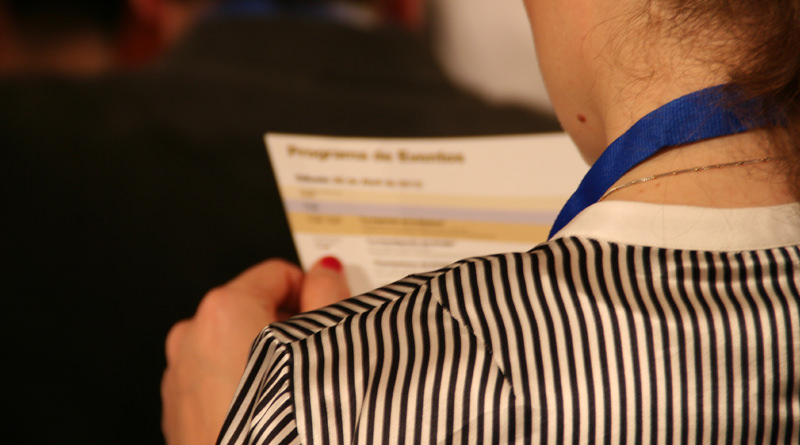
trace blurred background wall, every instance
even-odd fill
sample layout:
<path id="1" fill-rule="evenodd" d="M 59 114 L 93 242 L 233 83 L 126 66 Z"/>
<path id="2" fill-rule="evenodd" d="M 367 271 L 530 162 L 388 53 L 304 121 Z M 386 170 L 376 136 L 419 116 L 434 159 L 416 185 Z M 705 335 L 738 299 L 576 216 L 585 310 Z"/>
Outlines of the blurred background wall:
<path id="1" fill-rule="evenodd" d="M 552 111 L 539 70 L 530 29 L 522 0 L 427 0 L 427 25 L 431 33 L 433 48 L 445 72 L 454 82 L 479 94 L 495 103 L 512 103 Z"/>

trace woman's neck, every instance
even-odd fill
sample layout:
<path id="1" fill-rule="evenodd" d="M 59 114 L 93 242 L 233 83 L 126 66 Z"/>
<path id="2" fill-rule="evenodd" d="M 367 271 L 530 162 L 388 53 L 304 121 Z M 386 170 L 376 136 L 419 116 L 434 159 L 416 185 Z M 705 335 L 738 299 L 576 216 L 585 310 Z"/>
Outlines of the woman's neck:
<path id="1" fill-rule="evenodd" d="M 663 150 L 632 168 L 613 185 L 618 186 L 641 178 L 695 168 L 712 167 L 693 172 L 661 177 L 618 190 L 605 199 L 611 200 L 631 200 L 656 203 L 729 208 L 777 205 L 796 201 L 788 186 L 783 162 L 772 147 L 770 138 L 766 131 L 759 130 L 705 140 Z M 650 112 L 678 98 L 703 89 L 729 82 L 724 67 L 707 63 L 713 56 L 698 54 L 686 54 L 679 45 L 672 47 L 664 43 L 656 53 L 637 61 L 621 61 L 619 66 L 606 68 L 598 82 L 593 99 L 600 113 L 598 134 L 607 147 Z M 716 166 L 737 162 L 764 159 L 764 161 L 723 167 Z M 647 66 L 656 66 L 646 76 L 642 75 Z"/>
<path id="2" fill-rule="evenodd" d="M 769 139 L 764 130 L 737 134 L 666 149 L 636 166 L 621 177 L 613 186 L 619 186 L 645 177 L 660 176 L 655 179 L 622 188 L 609 195 L 605 200 L 624 200 L 655 203 L 724 208 L 754 207 L 784 204 L 796 201 L 788 185 L 782 159 L 770 150 Z M 672 172 L 682 172 L 700 167 L 701 169 L 673 175 Z"/>

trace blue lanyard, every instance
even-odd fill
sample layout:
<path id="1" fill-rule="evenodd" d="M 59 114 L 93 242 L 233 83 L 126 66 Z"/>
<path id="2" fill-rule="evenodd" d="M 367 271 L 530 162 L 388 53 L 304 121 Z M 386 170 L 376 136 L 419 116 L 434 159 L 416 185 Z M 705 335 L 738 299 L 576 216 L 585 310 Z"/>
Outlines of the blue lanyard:
<path id="1" fill-rule="evenodd" d="M 726 99 L 735 98 L 730 91 L 721 85 L 701 90 L 676 99 L 651 112 L 638 121 L 626 132 L 612 143 L 595 162 L 560 212 L 551 230 L 550 239 L 579 213 L 599 200 L 604 193 L 629 170 L 663 148 L 691 143 L 722 136 L 740 133 L 763 125 L 763 123 L 745 122 L 740 119 L 735 112 L 727 107 Z M 757 109 L 760 103 L 756 98 L 745 102 L 742 109 Z"/>

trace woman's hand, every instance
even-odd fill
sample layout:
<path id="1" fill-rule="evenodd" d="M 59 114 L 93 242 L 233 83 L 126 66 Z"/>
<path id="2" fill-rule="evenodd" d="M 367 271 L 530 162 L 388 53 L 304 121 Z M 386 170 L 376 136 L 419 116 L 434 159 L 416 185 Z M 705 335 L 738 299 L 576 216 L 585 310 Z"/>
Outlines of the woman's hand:
<path id="1" fill-rule="evenodd" d="M 341 263 L 333 257 L 321 259 L 305 276 L 298 267 L 281 260 L 268 260 L 247 270 L 230 282 L 209 292 L 203 299 L 193 317 L 178 323 L 170 330 L 166 342 L 167 368 L 164 373 L 161 386 L 162 402 L 162 430 L 169 445 L 212 444 L 216 438 L 245 367 L 252 342 L 261 329 L 270 323 L 286 319 L 296 314 L 329 305 L 350 296 L 343 274 Z"/>

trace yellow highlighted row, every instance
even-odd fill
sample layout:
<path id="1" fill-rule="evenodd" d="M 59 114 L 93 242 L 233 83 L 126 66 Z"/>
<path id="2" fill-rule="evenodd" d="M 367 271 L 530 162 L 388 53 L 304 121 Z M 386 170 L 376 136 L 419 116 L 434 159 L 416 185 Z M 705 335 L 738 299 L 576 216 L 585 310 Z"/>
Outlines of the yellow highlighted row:
<path id="1" fill-rule="evenodd" d="M 550 227 L 545 225 L 533 224 L 467 221 L 436 219 L 392 217 L 371 217 L 352 215 L 333 215 L 290 212 L 288 218 L 292 231 L 296 233 L 312 233 L 332 235 L 400 236 L 445 238 L 456 238 L 478 240 L 509 242 L 519 242 L 533 245 L 546 240 Z"/>

